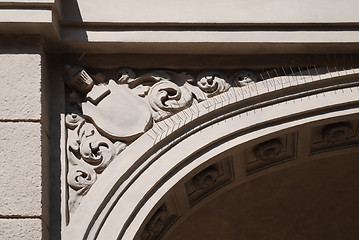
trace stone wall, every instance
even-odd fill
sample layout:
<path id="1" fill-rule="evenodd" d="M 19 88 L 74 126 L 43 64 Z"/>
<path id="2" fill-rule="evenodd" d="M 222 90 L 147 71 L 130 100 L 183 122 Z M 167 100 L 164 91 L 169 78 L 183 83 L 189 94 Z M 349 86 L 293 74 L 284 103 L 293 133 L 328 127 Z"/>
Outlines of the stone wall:
<path id="1" fill-rule="evenodd" d="M 126 150 L 109 169 L 104 170 L 100 183 L 94 185 L 75 215 L 70 215 L 66 205 L 71 194 L 68 193 L 67 174 L 70 171 L 67 164 L 66 151 L 65 105 L 68 104 L 70 88 L 64 86 L 64 65 L 77 65 L 100 74 L 102 70 L 112 76 L 120 67 L 129 67 L 141 74 L 155 69 L 168 69 L 179 73 L 183 70 L 196 74 L 207 69 L 224 71 L 229 76 L 239 69 L 258 71 L 258 76 L 269 74 L 267 84 L 257 83 L 268 92 L 269 100 L 276 103 L 277 96 L 285 97 L 280 90 L 284 85 L 272 77 L 283 69 L 283 76 L 291 78 L 298 85 L 294 92 L 305 89 L 304 95 L 313 90 L 324 93 L 319 98 L 317 92 L 314 93 L 318 103 L 323 103 L 329 110 L 332 105 L 334 110 L 344 112 L 329 116 L 341 120 L 325 120 L 325 116 L 314 121 L 328 121 L 315 126 L 314 130 L 327 124 L 346 122 L 344 125 L 358 126 L 357 83 L 359 39 L 357 10 L 359 6 L 359 0 L 334 1 L 317 0 L 314 4 L 313 1 L 273 0 L 271 1 L 196 1 L 184 3 L 181 0 L 165 1 L 14 0 L 0 1 L 0 239 L 147 239 L 146 230 L 163 218 L 163 211 L 169 210 L 168 222 L 154 232 L 165 235 L 173 219 L 171 215 L 175 205 L 160 193 L 171 193 L 169 186 L 179 189 L 184 208 L 189 213 L 190 205 L 186 206 L 186 191 L 192 191 L 187 185 L 195 172 L 199 174 L 204 166 L 199 167 L 201 162 L 209 165 L 215 162 L 215 155 L 230 148 L 225 147 L 217 152 L 211 143 L 223 139 L 226 133 L 223 128 L 214 128 L 220 125 L 213 121 L 208 126 L 209 138 L 206 135 L 193 135 L 197 140 L 182 141 L 182 135 L 186 137 L 198 131 L 192 127 L 198 125 L 200 130 L 204 134 L 201 126 L 214 116 L 223 119 L 226 130 L 242 122 L 222 118 L 226 112 L 216 107 L 232 104 L 226 111 L 238 109 L 253 103 L 253 99 L 261 104 L 265 101 L 261 96 L 258 97 L 258 88 L 236 88 L 238 93 L 219 95 L 214 102 L 203 99 L 203 111 L 187 108 L 183 118 L 169 119 L 155 126 L 159 135 L 144 136 L 144 144 L 138 142 Z M 188 168 L 187 172 L 196 171 L 185 176 L 184 171 L 178 171 L 177 183 L 166 186 L 163 182 L 164 191 L 150 192 L 161 185 L 150 185 L 150 180 L 157 183 L 160 169 L 165 176 L 188 157 L 179 158 L 186 148 L 169 146 L 174 156 L 169 161 L 164 157 L 153 162 L 162 166 L 147 170 L 146 161 L 152 164 L 150 156 L 156 159 L 157 146 L 160 149 L 157 138 L 165 143 L 181 137 L 181 143 L 189 145 L 195 154 L 199 148 L 208 149 L 208 154 L 198 161 L 197 169 Z M 329 79 L 327 85 L 299 83 L 304 66 L 316 70 L 316 67 L 325 67 L 324 72 L 339 78 Z M 309 108 L 314 101 L 307 104 L 299 98 L 280 110 L 280 112 L 301 111 L 298 106 L 303 106 L 304 111 L 314 110 Z M 344 92 L 340 76 L 334 74 L 357 70 L 345 79 L 349 85 Z M 355 135 L 349 142 L 346 138 L 342 146 L 354 146 L 352 151 L 356 154 L 359 141 Z M 204 118 L 187 125 L 187 117 L 194 117 L 193 113 L 201 113 Z M 128 192 L 120 199 L 116 198 L 117 205 L 112 205 L 111 194 L 122 194 L 122 188 Z M 274 162 L 259 164 L 248 170 L 251 174 L 259 169 L 264 169 Z M 111 213 L 114 221 L 108 221 L 105 226 L 102 217 L 109 216 L 107 209 L 116 209 Z M 248 123 L 254 123 L 251 109 L 246 112 Z M 170 129 L 185 127 L 166 139 Z M 272 137 L 257 138 L 253 145 L 265 142 Z M 269 111 L 264 120 L 273 121 L 274 111 Z M 137 180 L 136 171 L 142 171 L 141 167 L 147 171 Z M 236 170 L 245 169 L 245 162 L 233 161 L 241 166 Z M 263 112 L 261 107 L 253 108 L 256 116 Z M 279 123 L 273 123 L 276 131 L 283 130 Z M 146 202 L 137 197 L 147 194 L 149 200 Z M 299 69 L 299 74 L 290 73 L 293 66 Z M 200 194 L 190 198 L 193 206 Z M 326 94 L 323 86 L 330 87 L 331 94 Z M 227 174 L 229 180 L 240 174 Z M 272 161 L 285 162 L 282 158 Z M 127 178 L 134 182 L 127 185 Z M 245 95 L 242 102 L 236 100 Z M 187 182 L 178 180 L 184 176 Z M 122 231 L 123 238 L 116 231 Z M 308 140 L 311 132 L 306 132 Z M 137 207 L 149 203 L 142 208 Z M 147 185 L 148 191 L 142 186 Z M 322 151 L 321 146 L 316 151 Z"/>
<path id="2" fill-rule="evenodd" d="M 0 233 L 1 239 L 46 239 L 47 228 L 46 205 L 46 178 L 43 172 L 47 172 L 44 160 L 46 152 L 44 150 L 47 143 L 47 130 L 45 124 L 44 107 L 41 102 L 42 95 L 43 57 L 40 38 L 32 36 L 21 37 L 17 36 L 2 36 L 0 43 L 0 80 L 1 84 L 0 93 L 0 151 L 1 155 L 0 168 Z"/>

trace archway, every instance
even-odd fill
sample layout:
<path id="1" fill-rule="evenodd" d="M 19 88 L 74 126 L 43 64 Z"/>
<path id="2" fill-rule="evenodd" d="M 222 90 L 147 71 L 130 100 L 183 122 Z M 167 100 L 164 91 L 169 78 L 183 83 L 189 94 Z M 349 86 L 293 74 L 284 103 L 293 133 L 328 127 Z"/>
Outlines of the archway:
<path id="1" fill-rule="evenodd" d="M 159 122 L 125 149 L 109 166 L 95 182 L 71 218 L 65 234 L 74 239 L 158 239 L 162 237 L 170 236 L 172 230 L 197 208 L 230 189 L 234 189 L 244 183 L 280 170 L 294 167 L 331 156 L 358 152 L 358 85 L 356 70 L 345 71 L 303 76 L 292 75 L 285 84 L 281 83 L 277 84 L 271 78 L 254 84 L 239 95 L 222 93 L 188 108 L 174 115 L 182 114 L 186 120 L 179 123 L 177 127 L 170 126 L 171 119 L 166 121 L 167 128 Z M 161 133 L 156 136 L 150 135 L 157 131 Z"/>

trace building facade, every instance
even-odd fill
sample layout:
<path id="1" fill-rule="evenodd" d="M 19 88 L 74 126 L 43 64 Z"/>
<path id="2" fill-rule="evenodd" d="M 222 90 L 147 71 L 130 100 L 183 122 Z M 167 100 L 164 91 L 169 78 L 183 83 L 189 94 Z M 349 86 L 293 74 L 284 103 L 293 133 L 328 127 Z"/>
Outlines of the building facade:
<path id="1" fill-rule="evenodd" d="M 0 239 L 170 239 L 358 239 L 358 214 L 359 132 L 359 41 L 357 1 L 248 1 L 137 1 L 75 1 L 46 0 L 42 1 L 0 1 L 0 78 L 2 83 L 0 112 L 1 152 L 3 159 L 0 166 Z"/>

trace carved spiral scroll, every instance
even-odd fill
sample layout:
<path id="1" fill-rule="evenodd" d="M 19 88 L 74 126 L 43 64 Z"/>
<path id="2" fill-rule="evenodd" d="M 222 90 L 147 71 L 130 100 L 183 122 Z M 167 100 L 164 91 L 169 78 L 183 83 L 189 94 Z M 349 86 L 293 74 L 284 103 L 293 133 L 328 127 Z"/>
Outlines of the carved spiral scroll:
<path id="1" fill-rule="evenodd" d="M 95 137 L 91 137 L 86 139 L 81 143 L 80 147 L 80 151 L 81 155 L 86 162 L 92 165 L 96 165 L 95 170 L 100 171 L 102 171 L 108 164 L 112 159 L 116 153 L 116 151 L 114 145 L 108 140 L 104 138 L 100 139 L 99 139 Z"/>
<path id="2" fill-rule="evenodd" d="M 192 96 L 190 92 L 184 86 L 180 87 L 174 83 L 169 81 L 162 81 L 153 85 L 151 89 L 148 94 L 148 99 L 151 107 L 155 113 L 154 116 L 154 120 L 158 121 L 167 117 L 186 108 L 192 104 Z"/>
<path id="3" fill-rule="evenodd" d="M 92 169 L 82 165 L 78 165 L 74 166 L 70 166 L 69 168 L 69 172 L 67 178 L 68 184 L 75 190 L 80 190 L 82 194 L 83 193 L 87 191 L 90 186 L 95 182 L 97 177 L 95 171 Z"/>
<path id="4" fill-rule="evenodd" d="M 109 140 L 101 135 L 94 126 L 90 123 L 85 122 L 84 118 L 76 114 L 73 113 L 66 116 L 66 124 L 68 128 L 67 153 L 69 161 L 68 183 L 71 188 L 82 193 L 88 189 L 96 180 L 96 174 L 101 173 L 112 160 L 120 150 L 124 148 L 123 144 L 114 144 Z"/>

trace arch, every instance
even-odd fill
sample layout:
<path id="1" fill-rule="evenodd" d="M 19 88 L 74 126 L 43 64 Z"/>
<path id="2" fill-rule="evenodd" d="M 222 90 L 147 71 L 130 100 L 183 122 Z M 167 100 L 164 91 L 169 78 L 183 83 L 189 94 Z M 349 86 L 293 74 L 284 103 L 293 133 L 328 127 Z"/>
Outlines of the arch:
<path id="1" fill-rule="evenodd" d="M 273 84 L 270 90 L 271 79 L 255 83 L 253 92 L 250 90 L 239 99 L 232 97 L 225 98 L 222 94 L 215 96 L 213 100 L 200 103 L 208 106 L 201 112 L 191 111 L 194 106 L 179 113 L 189 116 L 170 130 L 164 131 L 154 138 L 151 131 L 162 131 L 160 122 L 125 149 L 109 166 L 98 179 L 73 215 L 65 234 L 73 239 L 144 239 L 155 239 L 161 236 L 175 221 L 186 213 L 171 192 L 178 184 L 185 183 L 202 172 L 205 177 L 218 174 L 213 172 L 221 170 L 226 177 L 221 186 L 216 186 L 210 192 L 189 201 L 195 204 L 211 195 L 210 193 L 222 187 L 236 184 L 300 162 L 304 158 L 312 159 L 353 147 L 351 151 L 357 151 L 358 138 L 359 102 L 358 74 L 354 71 L 349 74 L 338 73 L 335 77 L 331 74 L 326 77 L 320 77 L 309 82 L 293 78 L 287 86 Z M 156 230 L 152 231 L 152 238 L 144 235 L 143 231 L 147 231 L 152 218 L 152 223 L 159 219 L 166 219 L 165 223 Z M 232 155 L 236 152 L 246 151 L 256 163 L 254 167 L 248 165 L 249 160 Z M 300 151 L 305 148 L 309 151 Z"/>

